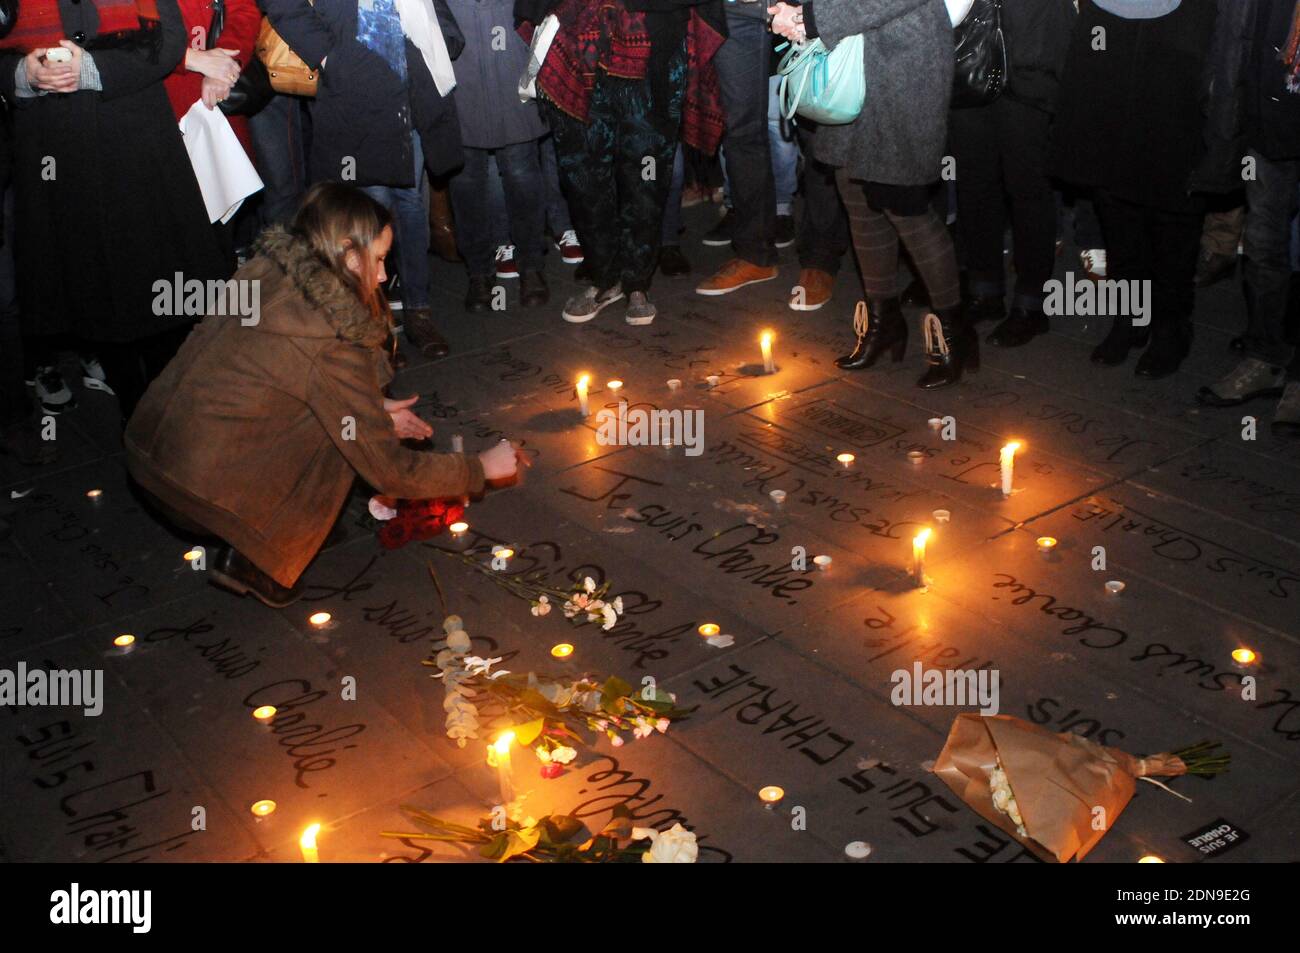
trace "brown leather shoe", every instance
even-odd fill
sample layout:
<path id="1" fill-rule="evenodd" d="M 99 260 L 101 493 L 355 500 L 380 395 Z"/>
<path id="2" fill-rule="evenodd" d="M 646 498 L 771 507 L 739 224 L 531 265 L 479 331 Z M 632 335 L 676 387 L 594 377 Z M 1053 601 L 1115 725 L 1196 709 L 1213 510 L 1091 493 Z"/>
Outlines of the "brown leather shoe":
<path id="1" fill-rule="evenodd" d="M 829 273 L 820 269 L 804 268 L 800 272 L 798 284 L 792 293 L 789 306 L 794 311 L 813 311 L 819 309 L 831 299 L 833 290 L 834 277 Z"/>
<path id="2" fill-rule="evenodd" d="M 421 352 L 425 357 L 433 359 L 447 356 L 450 351 L 449 344 L 434 326 L 429 309 L 413 309 L 407 312 L 403 320 L 407 340 Z"/>
<path id="3" fill-rule="evenodd" d="M 457 248 L 453 222 L 453 215 L 450 203 L 447 185 L 437 186 L 431 183 L 429 207 L 430 243 L 430 250 L 444 260 L 450 262 L 458 262 L 462 260 Z"/>
<path id="4" fill-rule="evenodd" d="M 223 546 L 218 552 L 212 566 L 208 569 L 212 583 L 240 595 L 252 595 L 271 608 L 283 608 L 296 602 L 301 597 L 301 584 L 290 588 L 282 586 L 271 577 L 259 569 L 233 547 Z"/>
<path id="5" fill-rule="evenodd" d="M 715 296 L 727 294 L 748 285 L 772 280 L 777 277 L 778 269 L 774 266 L 764 267 L 753 264 L 743 259 L 737 258 L 729 261 L 715 274 L 696 287 L 697 293 L 708 296 Z"/>

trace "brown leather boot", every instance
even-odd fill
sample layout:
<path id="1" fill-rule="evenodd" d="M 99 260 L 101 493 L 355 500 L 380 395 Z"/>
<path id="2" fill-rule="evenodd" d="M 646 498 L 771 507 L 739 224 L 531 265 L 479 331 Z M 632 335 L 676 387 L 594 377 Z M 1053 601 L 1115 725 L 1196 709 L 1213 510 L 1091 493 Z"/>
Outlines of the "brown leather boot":
<path id="1" fill-rule="evenodd" d="M 440 185 L 430 182 L 429 220 L 431 241 L 429 249 L 447 262 L 458 262 L 462 260 L 457 248 L 454 229 L 453 216 L 448 189 L 445 183 Z"/>

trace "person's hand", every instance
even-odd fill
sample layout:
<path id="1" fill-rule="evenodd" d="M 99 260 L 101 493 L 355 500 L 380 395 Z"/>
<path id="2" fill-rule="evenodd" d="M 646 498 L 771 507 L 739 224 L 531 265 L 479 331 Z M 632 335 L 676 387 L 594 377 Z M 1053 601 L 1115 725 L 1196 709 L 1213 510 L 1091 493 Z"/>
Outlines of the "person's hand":
<path id="1" fill-rule="evenodd" d="M 240 74 L 241 68 L 236 56 L 239 51 L 222 48 L 216 48 L 208 50 L 187 49 L 184 62 L 186 69 L 224 83 L 228 86 L 233 86 Z"/>
<path id="2" fill-rule="evenodd" d="M 201 100 L 208 109 L 213 109 L 220 102 L 228 97 L 233 86 L 208 76 L 204 76 L 201 85 Z"/>
<path id="3" fill-rule="evenodd" d="M 60 45 L 73 49 L 73 60 L 65 63 L 48 62 L 45 55 L 47 51 L 43 49 L 35 49 L 24 58 L 25 71 L 29 83 L 33 88 L 53 92 L 74 92 L 79 88 L 80 76 L 80 57 L 81 49 L 68 41 L 61 41 Z"/>
<path id="4" fill-rule="evenodd" d="M 384 398 L 384 408 L 393 420 L 398 439 L 410 439 L 421 440 L 426 439 L 433 434 L 433 428 L 409 409 L 419 398 L 418 394 L 399 400 Z"/>
<path id="5" fill-rule="evenodd" d="M 503 485 L 515 480 L 518 470 L 518 458 L 516 448 L 508 441 L 503 439 L 497 445 L 479 454 L 486 480 L 494 485 Z"/>
<path id="6" fill-rule="evenodd" d="M 802 12 L 799 6 L 783 2 L 779 2 L 768 7 L 768 13 L 772 17 L 770 27 L 772 31 L 794 42 L 804 42 L 806 38 Z"/>

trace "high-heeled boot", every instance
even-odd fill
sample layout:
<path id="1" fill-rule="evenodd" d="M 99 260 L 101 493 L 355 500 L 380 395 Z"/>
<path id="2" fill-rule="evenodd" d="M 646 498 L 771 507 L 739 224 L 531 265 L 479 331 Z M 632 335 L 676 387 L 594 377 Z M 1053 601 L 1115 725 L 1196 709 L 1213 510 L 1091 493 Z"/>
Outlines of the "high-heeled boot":
<path id="1" fill-rule="evenodd" d="M 974 329 L 966 326 L 961 305 L 951 308 L 940 309 L 926 315 L 923 322 L 923 331 L 928 368 L 916 385 L 923 389 L 934 389 L 959 382 L 965 370 L 977 371 L 979 367 L 979 338 Z"/>
<path id="2" fill-rule="evenodd" d="M 836 367 L 854 370 L 871 368 L 883 353 L 889 351 L 892 362 L 901 361 L 905 354 L 908 331 L 898 298 L 874 299 L 869 307 L 865 300 L 858 303 L 854 317 L 854 329 L 857 336 L 855 346 L 852 352 L 835 360 Z"/>

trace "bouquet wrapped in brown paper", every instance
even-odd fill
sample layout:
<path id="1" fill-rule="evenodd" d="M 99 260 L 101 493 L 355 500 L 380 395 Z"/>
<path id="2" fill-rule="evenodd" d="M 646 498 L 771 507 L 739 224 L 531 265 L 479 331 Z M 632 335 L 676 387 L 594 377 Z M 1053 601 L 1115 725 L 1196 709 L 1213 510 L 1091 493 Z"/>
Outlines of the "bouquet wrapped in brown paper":
<path id="1" fill-rule="evenodd" d="M 957 716 L 933 771 L 971 808 L 1045 860 L 1067 861 L 1084 857 L 1114 823 L 1134 794 L 1136 779 L 1187 774 L 1214 775 L 1227 769 L 1228 757 L 1208 742 L 1178 751 L 1139 758 L 1118 749 L 1100 745 L 1072 732 L 1056 734 L 1020 719 L 1003 715 L 985 716 L 965 712 Z"/>

